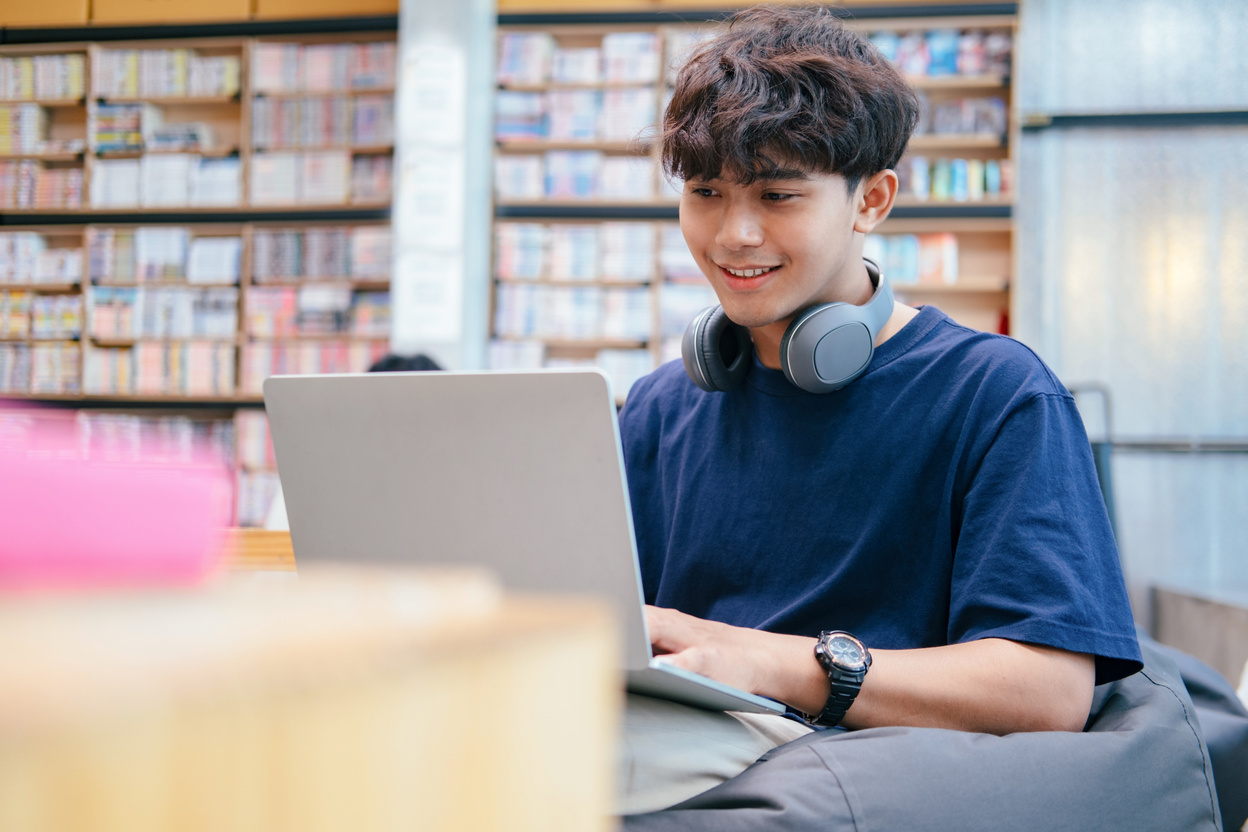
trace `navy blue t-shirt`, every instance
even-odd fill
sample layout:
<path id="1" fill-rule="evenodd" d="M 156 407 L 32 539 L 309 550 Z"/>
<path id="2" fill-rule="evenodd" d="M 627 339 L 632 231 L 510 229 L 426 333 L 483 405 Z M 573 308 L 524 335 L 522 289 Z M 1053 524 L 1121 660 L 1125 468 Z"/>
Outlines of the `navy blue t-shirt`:
<path id="1" fill-rule="evenodd" d="M 827 395 L 808 394 L 756 361 L 742 389 L 709 395 L 692 384 L 679 361 L 666 364 L 634 385 L 619 418 L 646 602 L 730 624 L 810 637 L 825 629 L 847 629 L 873 648 L 892 649 L 927 647 L 997 637 L 1096 655 L 1097 684 L 1128 676 L 1142 666 L 1118 557 L 1084 429 L 1072 398 L 1039 358 L 1015 340 L 962 328 L 934 307 L 928 307 L 877 349 L 865 374 L 846 388 Z"/>

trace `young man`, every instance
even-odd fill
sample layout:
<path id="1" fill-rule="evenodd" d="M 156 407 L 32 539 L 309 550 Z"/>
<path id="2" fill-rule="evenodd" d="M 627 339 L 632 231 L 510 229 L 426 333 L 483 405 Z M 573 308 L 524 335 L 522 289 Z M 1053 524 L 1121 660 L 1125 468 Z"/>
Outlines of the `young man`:
<path id="1" fill-rule="evenodd" d="M 1095 686 L 1136 672 L 1140 657 L 1115 547 L 1082 424 L 1070 395 L 1036 356 L 1016 341 L 963 328 L 935 309 L 891 303 L 872 332 L 874 352 L 858 378 L 831 393 L 806 393 L 782 371 L 781 348 L 794 318 L 822 303 L 869 304 L 881 282 L 862 260 L 863 238 L 888 216 L 898 191 L 895 167 L 917 121 L 918 103 L 906 83 L 874 48 L 821 7 L 755 9 L 739 14 L 682 69 L 664 119 L 663 154 L 668 173 L 685 182 L 679 216 L 688 246 L 716 292 L 727 322 L 744 328 L 753 351 L 743 380 L 712 378 L 727 390 L 708 393 L 675 361 L 636 384 L 620 419 L 652 643 L 676 665 L 784 703 L 811 722 L 848 727 L 923 726 L 996 733 L 1082 730 Z M 632 696 L 628 715 L 625 812 L 660 808 L 737 772 L 764 751 L 809 729 L 785 718 L 712 715 Z M 693 348 L 733 353 L 731 334 Z M 656 746 L 689 751 L 655 763 Z M 729 732 L 701 751 L 698 736 Z"/>

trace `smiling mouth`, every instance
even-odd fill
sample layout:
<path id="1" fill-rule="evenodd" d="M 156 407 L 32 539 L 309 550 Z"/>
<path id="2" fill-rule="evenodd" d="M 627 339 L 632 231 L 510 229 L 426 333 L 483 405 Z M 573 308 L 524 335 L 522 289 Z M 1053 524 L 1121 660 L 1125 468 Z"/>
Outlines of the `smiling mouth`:
<path id="1" fill-rule="evenodd" d="M 764 275 L 774 271 L 781 266 L 776 266 L 760 268 L 744 269 L 733 269 L 722 266 L 720 268 L 731 276 L 739 278 L 752 278 Z"/>

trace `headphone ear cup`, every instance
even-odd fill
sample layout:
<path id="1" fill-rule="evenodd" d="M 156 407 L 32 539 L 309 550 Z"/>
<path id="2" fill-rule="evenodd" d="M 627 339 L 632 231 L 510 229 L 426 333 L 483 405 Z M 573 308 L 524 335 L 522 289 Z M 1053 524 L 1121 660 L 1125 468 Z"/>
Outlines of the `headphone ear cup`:
<path id="1" fill-rule="evenodd" d="M 753 352 L 753 345 L 747 328 L 732 323 L 720 306 L 704 310 L 689 324 L 682 339 L 682 358 L 688 375 L 699 388 L 707 392 L 725 392 L 740 386 L 750 369 Z"/>

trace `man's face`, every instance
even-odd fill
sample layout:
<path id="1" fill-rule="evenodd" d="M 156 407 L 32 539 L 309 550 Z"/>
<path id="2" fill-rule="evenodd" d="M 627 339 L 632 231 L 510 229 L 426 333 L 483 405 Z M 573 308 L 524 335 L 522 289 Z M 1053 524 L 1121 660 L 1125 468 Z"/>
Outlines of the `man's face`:
<path id="1" fill-rule="evenodd" d="M 776 177 L 742 186 L 726 179 L 686 181 L 680 204 L 680 226 L 691 252 L 709 280 L 730 320 L 753 329 L 789 320 L 799 311 L 815 304 L 837 301 L 861 303 L 871 294 L 861 263 L 861 235 L 854 234 L 859 188 L 850 195 L 844 176 L 784 170 Z"/>

